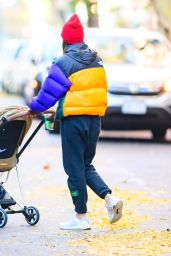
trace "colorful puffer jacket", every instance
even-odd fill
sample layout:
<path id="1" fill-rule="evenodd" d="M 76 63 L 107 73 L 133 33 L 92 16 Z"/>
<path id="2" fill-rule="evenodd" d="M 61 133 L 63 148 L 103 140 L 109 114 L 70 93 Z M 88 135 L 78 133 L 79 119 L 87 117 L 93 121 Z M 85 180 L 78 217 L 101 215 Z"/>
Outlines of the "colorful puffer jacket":
<path id="1" fill-rule="evenodd" d="M 57 65 L 53 64 L 52 64 L 49 70 L 48 75 L 45 80 L 43 84 L 41 89 L 36 97 L 34 97 L 30 103 L 30 109 L 34 112 L 43 112 L 53 106 L 60 99 L 64 96 L 70 87 L 71 83 Z"/>
<path id="2" fill-rule="evenodd" d="M 103 65 L 102 60 L 98 57 L 96 52 L 90 50 L 87 45 L 83 43 L 67 45 L 64 50 L 64 54 L 61 58 L 54 60 L 53 64 L 55 64 L 63 71 L 66 76 L 70 81 L 72 85 L 69 89 L 65 96 L 59 101 L 57 113 L 57 118 L 61 118 L 66 117 L 72 115 L 96 115 L 103 116 L 105 113 L 107 105 L 107 84 L 105 72 Z"/>

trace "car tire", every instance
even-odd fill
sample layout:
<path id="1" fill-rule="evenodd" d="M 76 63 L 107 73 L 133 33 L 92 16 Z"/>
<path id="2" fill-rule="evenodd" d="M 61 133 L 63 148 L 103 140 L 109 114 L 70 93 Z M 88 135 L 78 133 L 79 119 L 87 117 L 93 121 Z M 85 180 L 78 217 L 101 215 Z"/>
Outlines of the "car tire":
<path id="1" fill-rule="evenodd" d="M 55 120 L 54 123 L 54 125 L 53 130 L 49 130 L 50 133 L 60 134 L 60 121 L 59 120 Z"/>
<path id="2" fill-rule="evenodd" d="M 156 139 L 164 139 L 167 131 L 168 130 L 164 128 L 160 129 L 162 128 L 158 129 L 154 129 L 152 130 L 153 138 Z"/>

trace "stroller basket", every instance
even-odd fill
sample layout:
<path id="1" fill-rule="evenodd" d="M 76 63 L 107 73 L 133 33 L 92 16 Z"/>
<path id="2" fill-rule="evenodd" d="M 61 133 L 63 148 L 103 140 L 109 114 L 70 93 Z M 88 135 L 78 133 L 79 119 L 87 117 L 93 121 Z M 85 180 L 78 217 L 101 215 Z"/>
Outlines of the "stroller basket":
<path id="1" fill-rule="evenodd" d="M 10 171 L 15 167 L 16 167 L 20 156 L 33 138 L 45 122 L 45 118 L 43 118 L 38 126 L 22 148 L 19 153 L 18 150 L 19 146 L 21 146 L 22 142 L 30 127 L 32 123 L 32 116 L 28 107 L 9 107 L 5 108 L 0 108 L 0 175 L 7 171 L 7 178 Z M 6 225 L 8 218 L 8 214 L 22 213 L 24 216 L 28 224 L 35 225 L 39 220 L 39 211 L 34 207 L 29 207 L 23 206 L 22 208 L 6 190 L 3 186 L 4 182 L 0 182 L 0 229 Z M 50 118 L 55 115 L 53 111 L 47 111 L 43 114 L 51 114 Z M 15 210 L 11 207 L 17 204 L 20 208 L 20 210 Z"/>

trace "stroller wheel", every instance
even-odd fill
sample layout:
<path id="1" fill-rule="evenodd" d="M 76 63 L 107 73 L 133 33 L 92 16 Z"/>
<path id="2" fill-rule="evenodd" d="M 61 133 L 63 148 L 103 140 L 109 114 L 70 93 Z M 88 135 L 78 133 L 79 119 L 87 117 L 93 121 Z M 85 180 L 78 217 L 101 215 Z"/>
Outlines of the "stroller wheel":
<path id="1" fill-rule="evenodd" d="M 8 220 L 8 216 L 6 212 L 6 211 L 1 208 L 0 209 L 0 228 L 2 228 L 6 225 Z"/>
<path id="2" fill-rule="evenodd" d="M 25 218 L 28 224 L 32 225 L 36 225 L 38 222 L 40 218 L 40 215 L 38 209 L 34 207 L 31 206 L 26 208 L 27 216 L 25 214 Z"/>

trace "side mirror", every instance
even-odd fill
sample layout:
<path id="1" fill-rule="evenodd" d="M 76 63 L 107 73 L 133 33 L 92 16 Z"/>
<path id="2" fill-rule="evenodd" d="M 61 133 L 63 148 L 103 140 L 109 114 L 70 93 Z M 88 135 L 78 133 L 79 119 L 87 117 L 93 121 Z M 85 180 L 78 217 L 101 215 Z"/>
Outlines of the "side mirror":
<path id="1" fill-rule="evenodd" d="M 31 58 L 31 63 L 36 66 L 38 63 L 38 62 L 35 58 Z"/>

